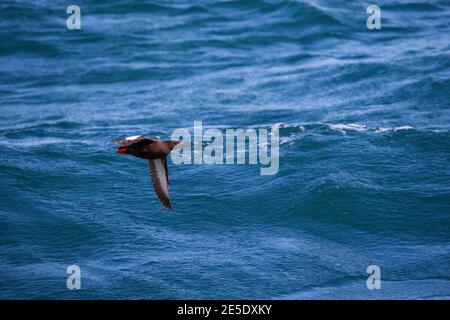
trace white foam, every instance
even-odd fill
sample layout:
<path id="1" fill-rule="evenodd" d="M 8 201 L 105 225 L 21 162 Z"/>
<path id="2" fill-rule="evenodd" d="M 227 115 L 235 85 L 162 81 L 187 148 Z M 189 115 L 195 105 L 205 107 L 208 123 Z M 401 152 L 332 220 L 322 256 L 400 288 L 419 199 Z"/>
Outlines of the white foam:
<path id="1" fill-rule="evenodd" d="M 413 127 L 409 126 L 406 125 L 406 126 L 395 127 L 394 130 L 394 131 L 407 130 L 413 129 Z"/>
<path id="2" fill-rule="evenodd" d="M 360 132 L 368 130 L 368 129 L 365 125 L 355 124 L 337 124 L 333 125 L 329 125 L 329 127 L 333 130 L 343 131 L 344 130 L 354 130 Z"/>
<path id="3" fill-rule="evenodd" d="M 353 124 L 328 124 L 328 125 L 330 129 L 339 131 L 343 133 L 344 134 L 346 134 L 346 131 L 351 130 L 361 132 L 366 131 L 370 131 L 378 133 L 382 133 L 387 132 L 394 131 L 394 132 L 402 130 L 406 130 L 415 129 L 411 126 L 408 126 L 408 125 L 396 127 L 388 128 L 382 127 L 376 128 L 372 128 L 365 126 L 367 125 Z"/>
<path id="4" fill-rule="evenodd" d="M 391 128 L 383 128 L 385 127 L 376 128 L 374 131 L 378 133 L 382 133 L 386 132 L 395 131 L 393 132 L 404 130 L 409 130 L 414 129 L 413 127 L 409 126 L 406 125 L 406 126 L 395 127 Z"/>

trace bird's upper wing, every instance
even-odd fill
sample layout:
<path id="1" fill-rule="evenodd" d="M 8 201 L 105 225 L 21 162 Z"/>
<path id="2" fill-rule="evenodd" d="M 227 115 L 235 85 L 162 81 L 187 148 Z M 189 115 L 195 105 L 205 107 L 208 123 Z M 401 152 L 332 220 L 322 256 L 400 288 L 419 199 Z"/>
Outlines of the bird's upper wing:
<path id="1" fill-rule="evenodd" d="M 166 161 L 165 157 L 164 159 L 158 159 L 148 160 L 149 170 L 150 168 L 151 179 L 153 187 L 158 197 L 164 206 L 169 209 L 174 210 L 171 204 L 169 194 L 169 179 Z"/>
<path id="2" fill-rule="evenodd" d="M 112 143 L 117 145 L 120 147 L 127 147 L 131 145 L 145 141 L 149 143 L 157 141 L 156 140 L 156 139 L 144 136 L 134 136 L 136 137 L 131 137 L 122 139 L 117 141 L 113 141 Z"/>

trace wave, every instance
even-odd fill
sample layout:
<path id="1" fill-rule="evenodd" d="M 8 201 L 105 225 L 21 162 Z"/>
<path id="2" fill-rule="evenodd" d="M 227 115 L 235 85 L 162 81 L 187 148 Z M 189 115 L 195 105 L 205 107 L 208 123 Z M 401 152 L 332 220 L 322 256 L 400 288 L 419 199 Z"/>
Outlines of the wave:
<path id="1" fill-rule="evenodd" d="M 326 123 L 309 123 L 295 124 L 277 123 L 268 127 L 272 129 L 278 129 L 280 137 L 280 145 L 285 145 L 292 146 L 300 144 L 304 151 L 313 149 L 319 145 L 323 147 L 330 144 L 334 144 L 340 141 L 344 142 L 344 140 L 340 140 L 338 136 L 347 137 L 351 137 L 355 139 L 359 139 L 361 143 L 366 144 L 370 142 L 372 138 L 382 139 L 378 143 L 390 142 L 405 143 L 420 146 L 429 144 L 438 146 L 444 146 L 448 144 L 449 130 L 444 128 L 421 128 L 408 125 L 390 126 L 372 126 L 356 123 L 338 123 L 334 124 Z"/>
<path id="2" fill-rule="evenodd" d="M 335 131 L 338 131 L 345 134 L 349 131 L 366 132 L 364 131 L 379 133 L 391 132 L 395 132 L 403 130 L 414 130 L 415 128 L 411 126 L 407 125 L 398 126 L 390 127 L 376 127 L 378 126 L 371 127 L 363 124 L 353 123 L 342 124 L 340 123 L 334 124 L 324 123 L 302 124 L 288 124 L 280 122 L 275 124 L 271 126 L 271 129 L 279 129 L 281 133 L 306 132 L 304 131 L 323 128 Z M 421 129 L 427 131 L 433 131 L 438 132 L 440 129 Z"/>
<path id="3" fill-rule="evenodd" d="M 415 129 L 411 126 L 407 125 L 395 127 L 367 127 L 366 125 L 356 124 L 327 124 L 331 130 L 336 130 L 344 134 L 348 131 L 356 131 L 360 132 L 369 131 L 379 133 L 389 132 L 393 131 L 394 132 L 402 130 L 408 130 Z"/>

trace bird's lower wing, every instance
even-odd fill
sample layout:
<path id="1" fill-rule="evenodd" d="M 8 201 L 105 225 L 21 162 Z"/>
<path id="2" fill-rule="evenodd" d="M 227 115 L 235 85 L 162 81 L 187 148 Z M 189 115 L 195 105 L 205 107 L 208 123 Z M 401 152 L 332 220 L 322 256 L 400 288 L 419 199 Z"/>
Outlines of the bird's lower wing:
<path id="1" fill-rule="evenodd" d="M 158 197 L 164 206 L 169 209 L 173 210 L 170 200 L 169 193 L 169 186 L 167 166 L 165 164 L 163 159 L 156 159 L 152 160 L 148 160 L 148 164 L 149 166 L 152 184 L 155 191 Z"/>
<path id="2" fill-rule="evenodd" d="M 166 157 L 162 158 L 162 159 L 165 170 L 166 176 L 167 181 L 168 189 L 170 188 L 170 184 L 169 173 L 167 165 L 167 157 Z"/>

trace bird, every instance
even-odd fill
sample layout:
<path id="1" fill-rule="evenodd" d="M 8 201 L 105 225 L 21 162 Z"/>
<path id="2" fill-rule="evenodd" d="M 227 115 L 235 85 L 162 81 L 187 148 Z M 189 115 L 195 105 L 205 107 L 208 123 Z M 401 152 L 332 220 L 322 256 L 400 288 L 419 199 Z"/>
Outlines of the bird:
<path id="1" fill-rule="evenodd" d="M 135 135 L 111 142 L 119 147 L 116 152 L 116 154 L 121 154 L 130 155 L 147 160 L 150 172 L 151 179 L 153 187 L 159 199 L 163 205 L 171 211 L 175 210 L 171 203 L 169 192 L 169 173 L 167 165 L 167 157 L 170 153 L 180 142 L 171 140 L 165 141 L 142 135 Z"/>

